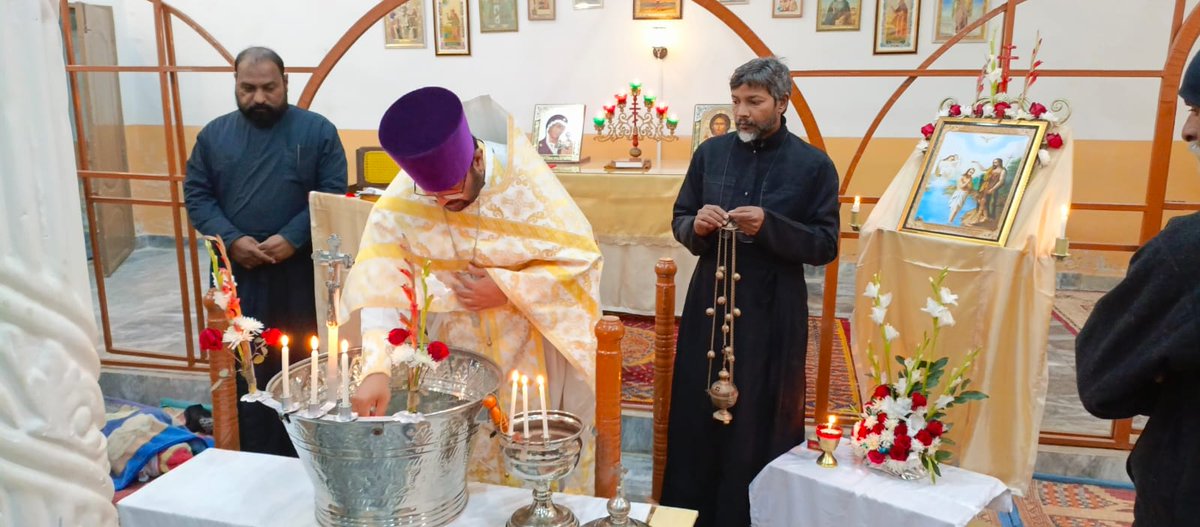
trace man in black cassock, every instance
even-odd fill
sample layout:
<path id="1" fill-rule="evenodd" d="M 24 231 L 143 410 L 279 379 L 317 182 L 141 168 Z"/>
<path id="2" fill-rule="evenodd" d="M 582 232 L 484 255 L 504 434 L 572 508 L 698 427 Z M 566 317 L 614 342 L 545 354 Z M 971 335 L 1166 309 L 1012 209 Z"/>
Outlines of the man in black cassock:
<path id="1" fill-rule="evenodd" d="M 674 237 L 700 258 L 689 287 L 680 327 L 671 398 L 667 462 L 661 499 L 662 504 L 699 510 L 698 526 L 738 527 L 750 525 L 748 486 L 765 464 L 804 441 L 805 368 L 808 312 L 804 265 L 823 265 L 836 258 L 839 223 L 838 176 L 829 156 L 787 131 L 783 115 L 792 87 L 788 68 L 776 58 L 758 58 L 738 67 L 729 81 L 738 133 L 716 136 L 702 143 L 694 154 L 674 208 Z M 718 324 L 713 342 L 712 318 L 705 311 L 713 306 L 719 228 L 730 220 L 737 225 L 737 307 L 743 314 L 735 321 L 735 382 L 740 393 L 728 425 L 713 419 L 714 408 L 706 392 L 720 368 L 721 332 Z M 708 378 L 708 350 L 718 352 L 712 378 Z"/>
<path id="2" fill-rule="evenodd" d="M 235 93 L 238 110 L 214 119 L 200 131 L 188 162 L 184 186 L 185 202 L 190 220 L 200 233 L 220 236 L 228 248 L 243 313 L 287 334 L 297 343 L 317 332 L 308 192 L 313 191 L 344 194 L 347 187 L 347 161 L 335 126 L 319 114 L 287 104 L 287 78 L 281 57 L 267 48 L 253 47 L 240 52 L 235 61 Z M 275 412 L 257 403 L 239 403 L 240 442 L 243 450 L 295 456 L 295 452 Z M 259 390 L 280 370 L 280 355 L 272 353 L 255 370 Z M 244 380 L 238 375 L 239 394 L 246 392 Z"/>
<path id="3" fill-rule="evenodd" d="M 1099 301 L 1076 339 L 1077 388 L 1086 410 L 1103 419 L 1125 419 L 1144 414 L 1150 417 L 1126 464 L 1136 489 L 1135 520 L 1136 526 L 1177 527 L 1197 525 L 1196 498 L 1200 496 L 1200 416 L 1196 386 L 1200 379 L 1200 212 L 1172 219 L 1162 231 L 1134 254 L 1125 278 Z M 1190 109 L 1181 137 L 1191 144 L 1191 151 L 1200 158 L 1200 60 L 1192 59 L 1178 92 Z"/>

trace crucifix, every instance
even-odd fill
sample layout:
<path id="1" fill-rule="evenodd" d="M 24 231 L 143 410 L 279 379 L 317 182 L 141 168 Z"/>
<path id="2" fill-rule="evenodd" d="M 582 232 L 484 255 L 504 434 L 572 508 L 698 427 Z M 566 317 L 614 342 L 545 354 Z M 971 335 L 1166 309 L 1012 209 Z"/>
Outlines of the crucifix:
<path id="1" fill-rule="evenodd" d="M 337 309 L 344 271 L 350 268 L 353 264 L 353 257 L 348 254 L 339 252 L 341 241 L 337 234 L 331 234 L 327 242 L 329 250 L 314 251 L 312 256 L 313 260 L 326 267 L 326 281 L 327 295 L 325 323 L 327 328 L 326 377 L 326 390 L 329 400 L 334 401 L 337 397 L 337 390 L 332 388 L 339 383 L 338 355 L 339 351 L 337 313 Z"/>

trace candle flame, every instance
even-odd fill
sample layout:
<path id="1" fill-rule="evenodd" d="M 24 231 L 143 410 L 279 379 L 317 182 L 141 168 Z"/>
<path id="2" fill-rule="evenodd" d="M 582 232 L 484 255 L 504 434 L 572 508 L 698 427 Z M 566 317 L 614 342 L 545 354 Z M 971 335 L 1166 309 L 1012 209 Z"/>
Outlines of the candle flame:
<path id="1" fill-rule="evenodd" d="M 522 385 L 528 385 L 529 381 L 529 379 L 527 375 L 521 375 L 520 377 L 520 381 Z"/>
<path id="2" fill-rule="evenodd" d="M 536 383 L 540 386 L 544 385 L 545 384 L 545 380 L 544 376 L 540 375 L 536 375 Z"/>
<path id="3" fill-rule="evenodd" d="M 830 415 L 828 421 L 827 429 L 828 428 L 834 428 L 836 424 L 837 419 L 835 415 Z"/>
<path id="4" fill-rule="evenodd" d="M 319 345 L 319 341 L 318 337 L 314 335 L 310 339 L 309 344 L 310 342 L 310 347 L 314 352 L 318 349 Z"/>
<path id="5" fill-rule="evenodd" d="M 284 334 L 281 338 L 281 343 L 282 347 L 288 347 L 289 343 L 289 337 L 285 335 Z"/>
<path id="6" fill-rule="evenodd" d="M 344 339 L 341 342 L 340 348 L 343 353 L 347 353 L 348 351 L 349 345 L 348 340 Z"/>
<path id="7" fill-rule="evenodd" d="M 510 377 L 513 383 L 515 383 L 519 382 L 521 376 L 520 375 L 518 371 L 514 369 L 512 372 Z"/>
<path id="8" fill-rule="evenodd" d="M 859 206 L 861 202 L 861 196 L 857 195 L 854 198 L 854 206 Z"/>
<path id="9" fill-rule="evenodd" d="M 1070 211 L 1070 205 L 1065 203 L 1062 207 L 1062 216 L 1064 223 L 1068 219 Z"/>

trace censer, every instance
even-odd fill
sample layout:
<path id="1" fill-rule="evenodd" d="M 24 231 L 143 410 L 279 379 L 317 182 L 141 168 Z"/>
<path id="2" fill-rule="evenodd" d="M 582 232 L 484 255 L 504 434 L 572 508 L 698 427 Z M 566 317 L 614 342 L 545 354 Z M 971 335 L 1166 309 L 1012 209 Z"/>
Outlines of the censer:
<path id="1" fill-rule="evenodd" d="M 721 341 L 721 366 L 715 382 L 712 381 L 713 364 L 717 357 L 717 350 L 711 349 L 707 350 L 708 367 L 707 382 L 712 382 L 707 392 L 713 404 L 717 409 L 713 414 L 713 418 L 727 425 L 731 423 L 733 417 L 729 409 L 736 404 L 738 393 L 734 380 L 734 367 L 735 361 L 734 350 L 735 320 L 741 316 L 741 311 L 736 306 L 736 284 L 741 278 L 736 269 L 736 237 L 737 227 L 734 221 L 730 220 L 719 229 L 714 291 L 714 305 L 706 310 L 706 314 L 712 318 L 710 338 L 710 348 L 716 340 L 716 332 L 719 325 L 722 336 Z"/>

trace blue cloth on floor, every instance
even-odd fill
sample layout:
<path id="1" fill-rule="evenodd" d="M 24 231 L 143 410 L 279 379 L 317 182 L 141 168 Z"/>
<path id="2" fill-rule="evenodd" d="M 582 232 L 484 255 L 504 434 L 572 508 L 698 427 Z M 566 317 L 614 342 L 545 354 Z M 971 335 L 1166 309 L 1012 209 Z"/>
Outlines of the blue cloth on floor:
<path id="1" fill-rule="evenodd" d="M 137 448 L 122 467 L 115 467 L 110 473 L 116 490 L 121 490 L 138 480 L 139 474 L 146 465 L 155 460 L 158 454 L 178 444 L 187 443 L 194 455 L 212 446 L 212 438 L 203 438 L 174 423 L 172 419 L 160 409 L 128 401 L 105 397 L 105 406 L 107 417 L 103 433 L 112 440 L 116 434 L 122 442 L 128 443 L 122 450 L 126 453 Z M 146 418 L 161 422 L 166 427 L 153 426 L 158 431 L 152 434 L 144 427 Z"/>

